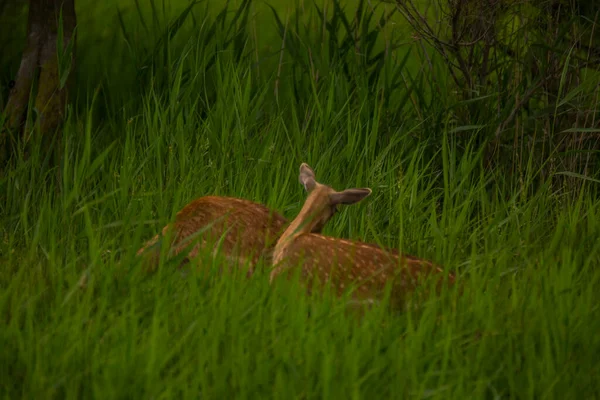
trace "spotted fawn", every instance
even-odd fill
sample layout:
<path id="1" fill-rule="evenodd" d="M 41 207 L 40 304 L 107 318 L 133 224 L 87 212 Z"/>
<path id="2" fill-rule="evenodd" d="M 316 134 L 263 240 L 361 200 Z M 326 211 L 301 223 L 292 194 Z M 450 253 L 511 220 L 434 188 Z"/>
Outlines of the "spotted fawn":
<path id="1" fill-rule="evenodd" d="M 300 268 L 300 279 L 311 288 L 315 280 L 319 283 L 329 282 L 338 295 L 353 285 L 354 289 L 351 295 L 354 301 L 362 303 L 371 303 L 382 298 L 386 284 L 391 283 L 391 304 L 403 304 L 406 295 L 416 289 L 424 278 L 432 273 L 443 273 L 442 269 L 429 261 L 400 253 L 396 250 L 382 248 L 376 245 L 324 236 L 314 230 L 320 230 L 335 213 L 339 204 L 349 205 L 359 202 L 371 194 L 371 188 L 347 189 L 339 192 L 328 186 L 316 181 L 314 171 L 304 162 L 300 167 L 299 179 L 309 194 L 300 212 L 278 239 L 273 252 L 273 269 L 270 275 L 271 284 L 277 276 L 284 274 L 289 276 L 296 268 Z M 449 273 L 448 281 L 454 284 L 455 277 Z M 443 279 L 438 281 L 438 290 Z"/>

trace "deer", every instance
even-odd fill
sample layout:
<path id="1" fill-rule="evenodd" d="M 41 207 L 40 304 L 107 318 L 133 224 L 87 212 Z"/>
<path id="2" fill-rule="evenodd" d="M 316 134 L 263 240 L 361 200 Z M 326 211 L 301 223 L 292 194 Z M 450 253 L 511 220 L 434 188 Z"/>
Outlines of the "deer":
<path id="1" fill-rule="evenodd" d="M 239 198 L 209 195 L 197 198 L 186 205 L 176 214 L 174 222 L 168 224 L 156 235 L 145 243 L 136 253 L 141 262 L 142 270 L 147 273 L 155 272 L 159 263 L 163 239 L 168 241 L 166 259 L 177 259 L 180 269 L 199 255 L 202 249 L 212 248 L 212 257 L 220 253 L 224 259 L 240 266 L 248 265 L 246 276 L 251 278 L 258 263 L 262 260 L 269 266 L 272 251 L 277 239 L 289 221 L 278 212 L 256 202 Z M 87 287 L 90 271 L 84 271 L 77 285 L 81 288 Z"/>
<path id="2" fill-rule="evenodd" d="M 299 273 L 300 280 L 309 287 L 309 294 L 314 284 L 330 284 L 335 293 L 339 296 L 352 287 L 351 297 L 354 302 L 372 304 L 381 300 L 385 293 L 386 285 L 390 284 L 390 305 L 406 305 L 407 296 L 421 286 L 425 278 L 434 274 L 443 275 L 444 270 L 433 262 L 376 245 L 354 240 L 348 240 L 322 235 L 320 230 L 338 210 L 338 206 L 355 204 L 369 196 L 373 191 L 369 188 L 353 188 L 337 191 L 331 187 L 316 181 L 315 173 L 307 163 L 301 163 L 299 179 L 308 195 L 300 211 L 280 236 L 274 248 L 272 258 L 272 268 L 269 279 L 271 285 L 280 276 L 284 275 L 291 278 L 293 272 Z M 455 281 L 455 276 L 449 272 L 446 280 L 452 285 Z M 438 290 L 444 281 L 443 277 L 438 282 Z"/>
<path id="3" fill-rule="evenodd" d="M 262 259 L 266 265 L 270 265 L 273 247 L 289 221 L 278 212 L 259 203 L 241 198 L 218 196 L 204 196 L 191 201 L 177 213 L 174 222 L 166 225 L 161 232 L 148 241 L 137 251 L 137 255 L 144 258 L 144 268 L 151 271 L 157 268 L 160 257 L 161 240 L 170 237 L 169 250 L 169 258 L 173 258 L 185 252 L 179 266 L 185 265 L 197 256 L 202 248 L 213 247 L 213 257 L 219 252 L 228 261 L 237 262 L 241 265 L 248 262 L 247 277 L 252 276 L 256 267 Z M 322 227 L 315 227 L 313 232 L 321 232 Z"/>

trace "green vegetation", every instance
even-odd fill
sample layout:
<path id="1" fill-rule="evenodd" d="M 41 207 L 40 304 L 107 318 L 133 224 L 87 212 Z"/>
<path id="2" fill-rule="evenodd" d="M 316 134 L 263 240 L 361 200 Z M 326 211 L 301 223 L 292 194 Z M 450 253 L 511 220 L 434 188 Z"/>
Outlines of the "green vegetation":
<path id="1" fill-rule="evenodd" d="M 481 136 L 497 130 L 482 108 L 481 118 L 468 123 L 451 114 L 461 105 L 455 93 L 441 57 L 428 58 L 410 40 L 410 29 L 389 24 L 378 30 L 383 5 L 373 13 L 364 3 L 358 23 L 360 56 L 341 15 L 328 6 L 329 33 L 323 26 L 314 3 L 297 4 L 301 14 L 289 14 L 282 4 L 272 10 L 265 4 L 233 5 L 226 13 L 218 2 L 194 5 L 172 1 L 165 10 L 160 2 L 135 3 L 78 1 L 77 94 L 64 125 L 60 191 L 56 184 L 57 169 L 49 165 L 41 141 L 33 138 L 25 156 L 16 157 L 0 178 L 0 382 L 2 398 L 265 398 L 592 399 L 600 394 L 600 206 L 597 177 L 584 178 L 566 169 L 547 171 L 537 152 L 520 151 L 515 169 L 510 162 L 489 165 Z M 149 278 L 140 272 L 134 253 L 190 200 L 208 194 L 231 195 L 263 202 L 292 218 L 306 197 L 296 177 L 303 160 L 313 166 L 320 180 L 337 188 L 369 186 L 374 193 L 361 204 L 343 209 L 326 228 L 326 234 L 379 242 L 440 263 L 456 273 L 464 289 L 462 297 L 452 290 L 429 300 L 419 309 L 398 313 L 379 305 L 359 318 L 346 312 L 346 299 L 305 295 L 296 281 L 268 285 L 268 266 L 248 281 L 243 274 L 220 276 L 218 259 L 209 273 L 183 273 L 167 262 Z M 19 62 L 2 60 L 3 86 Z M 86 269 L 91 276 L 86 290 L 80 290 L 77 283 Z M 469 100 L 470 111 L 477 109 L 477 99 Z"/>

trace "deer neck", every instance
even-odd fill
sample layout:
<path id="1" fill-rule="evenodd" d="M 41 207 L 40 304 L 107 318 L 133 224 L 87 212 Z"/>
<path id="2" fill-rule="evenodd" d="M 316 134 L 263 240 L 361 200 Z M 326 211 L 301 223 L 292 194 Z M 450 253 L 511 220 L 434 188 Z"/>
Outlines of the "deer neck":
<path id="1" fill-rule="evenodd" d="M 279 259 L 281 254 L 287 246 L 289 246 L 298 236 L 309 233 L 313 231 L 318 222 L 319 212 L 321 207 L 316 197 L 308 198 L 300 212 L 283 233 L 280 237 L 274 249 L 274 255 Z"/>

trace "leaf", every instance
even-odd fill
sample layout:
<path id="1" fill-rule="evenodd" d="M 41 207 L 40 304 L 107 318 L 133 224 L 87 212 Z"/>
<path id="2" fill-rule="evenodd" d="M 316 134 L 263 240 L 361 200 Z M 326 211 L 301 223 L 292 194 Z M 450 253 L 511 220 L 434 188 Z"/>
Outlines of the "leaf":
<path id="1" fill-rule="evenodd" d="M 580 174 L 568 171 L 564 171 L 562 172 L 558 172 L 554 175 L 563 175 L 571 177 L 577 178 L 596 183 L 600 183 L 600 180 L 596 179 Z"/>
<path id="2" fill-rule="evenodd" d="M 600 131 L 600 129 L 596 128 L 580 128 L 576 127 L 574 128 L 570 128 L 562 131 L 561 133 L 599 133 Z"/>
<path id="3" fill-rule="evenodd" d="M 463 125 L 465 126 L 460 126 L 453 129 L 449 132 L 450 134 L 455 133 L 466 131 L 474 130 L 478 130 L 483 128 L 486 126 L 484 125 Z"/>
<path id="4" fill-rule="evenodd" d="M 86 175 L 86 179 L 89 179 L 94 172 L 99 168 L 106 159 L 109 153 L 115 145 L 118 142 L 114 141 L 90 164 L 91 165 L 87 168 Z"/>

